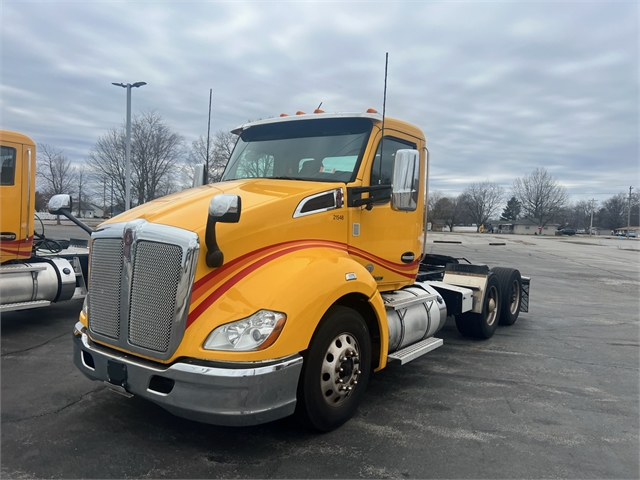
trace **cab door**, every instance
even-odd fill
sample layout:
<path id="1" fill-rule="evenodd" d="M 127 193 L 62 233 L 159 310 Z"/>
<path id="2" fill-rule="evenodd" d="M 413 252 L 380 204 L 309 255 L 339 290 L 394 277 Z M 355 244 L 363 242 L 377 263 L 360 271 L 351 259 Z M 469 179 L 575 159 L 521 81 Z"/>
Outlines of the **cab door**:
<path id="1" fill-rule="evenodd" d="M 35 146 L 28 143 L 21 143 L 19 138 L 11 138 L 11 132 L 2 132 L 0 139 L 0 203 L 1 207 L 0 218 L 0 239 L 1 261 L 30 258 L 33 242 L 33 215 L 35 196 Z M 17 133 L 12 135 L 18 137 Z"/>
<path id="2" fill-rule="evenodd" d="M 401 149 L 417 149 L 422 151 L 423 145 L 421 140 L 398 131 L 385 129 L 385 137 L 381 147 L 380 135 L 377 136 L 376 154 L 364 171 L 363 186 L 388 185 L 388 189 L 370 192 L 369 196 L 380 200 L 374 201 L 370 209 L 363 207 L 352 208 L 352 229 L 349 244 L 349 250 L 353 258 L 366 267 L 371 273 L 381 291 L 397 289 L 414 281 L 417 273 L 419 260 L 422 252 L 424 202 L 418 201 L 418 208 L 413 212 L 396 211 L 391 208 L 390 195 L 392 178 L 396 152 Z M 418 199 L 424 199 L 424 171 L 421 171 Z M 424 169 L 424 161 L 419 168 Z"/>

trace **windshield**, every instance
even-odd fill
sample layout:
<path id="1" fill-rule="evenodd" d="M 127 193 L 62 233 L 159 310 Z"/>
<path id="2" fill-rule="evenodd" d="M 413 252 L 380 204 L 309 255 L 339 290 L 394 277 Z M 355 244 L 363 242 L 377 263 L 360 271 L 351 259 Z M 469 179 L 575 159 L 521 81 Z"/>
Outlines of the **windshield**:
<path id="1" fill-rule="evenodd" d="M 253 126 L 243 132 L 236 145 L 221 181 L 245 178 L 279 178 L 348 183 L 354 179 L 372 127 L 372 120 L 364 118 L 332 118 L 326 119 L 291 121 Z"/>

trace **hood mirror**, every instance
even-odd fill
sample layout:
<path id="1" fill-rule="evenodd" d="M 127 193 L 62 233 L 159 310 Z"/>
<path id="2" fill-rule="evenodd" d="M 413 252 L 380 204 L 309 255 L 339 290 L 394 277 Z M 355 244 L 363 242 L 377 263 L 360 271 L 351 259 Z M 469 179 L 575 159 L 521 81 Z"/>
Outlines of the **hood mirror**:
<path id="1" fill-rule="evenodd" d="M 241 199 L 238 195 L 224 194 L 218 194 L 212 198 L 209 206 L 208 217 L 205 236 L 205 242 L 208 250 L 206 256 L 207 265 L 212 268 L 223 266 L 224 260 L 224 255 L 217 244 L 215 228 L 216 223 L 239 223 L 241 212 Z"/>

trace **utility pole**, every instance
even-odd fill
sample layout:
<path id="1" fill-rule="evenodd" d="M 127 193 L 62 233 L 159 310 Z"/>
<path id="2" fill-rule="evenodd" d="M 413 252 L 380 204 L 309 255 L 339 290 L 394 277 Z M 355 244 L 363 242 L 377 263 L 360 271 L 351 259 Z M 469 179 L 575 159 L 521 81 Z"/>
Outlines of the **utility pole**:
<path id="1" fill-rule="evenodd" d="M 591 236 L 593 233 L 593 216 L 594 212 L 595 198 L 592 198 L 590 201 L 591 211 L 590 220 L 590 224 L 589 235 Z"/>
<path id="2" fill-rule="evenodd" d="M 111 192 L 110 211 L 110 218 L 114 217 L 113 216 L 113 198 L 114 192 L 113 177 L 111 177 Z"/>
<path id="3" fill-rule="evenodd" d="M 133 84 L 113 83 L 111 85 L 123 87 L 127 90 L 126 130 L 125 161 L 125 210 L 130 210 L 130 197 L 131 175 L 130 157 L 131 153 L 131 88 L 137 88 L 146 85 L 146 82 L 137 82 Z"/>
<path id="4" fill-rule="evenodd" d="M 626 238 L 629 239 L 630 222 L 631 210 L 631 202 L 632 186 L 630 186 L 629 189 L 628 211 L 628 218 L 627 225 Z"/>
<path id="5" fill-rule="evenodd" d="M 210 89 L 209 108 L 208 120 L 207 139 L 206 161 L 205 165 L 204 180 L 204 184 L 209 184 L 209 179 L 208 177 L 209 173 L 209 157 L 210 135 L 210 125 L 211 111 L 212 93 L 212 89 Z"/>

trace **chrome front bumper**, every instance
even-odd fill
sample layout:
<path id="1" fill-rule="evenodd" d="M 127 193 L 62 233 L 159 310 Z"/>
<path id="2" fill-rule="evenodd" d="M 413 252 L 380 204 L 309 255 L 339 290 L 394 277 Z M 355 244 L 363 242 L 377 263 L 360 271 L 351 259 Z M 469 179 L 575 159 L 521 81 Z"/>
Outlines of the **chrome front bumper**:
<path id="1" fill-rule="evenodd" d="M 304 359 L 297 354 L 269 362 L 253 363 L 209 362 L 199 361 L 174 363 L 166 366 L 99 346 L 90 340 L 83 325 L 77 322 L 74 331 L 74 363 L 86 377 L 92 380 L 104 381 L 116 391 L 125 392 L 145 398 L 159 405 L 175 415 L 189 419 L 218 425 L 241 426 L 261 424 L 291 415 L 295 410 L 297 385 Z"/>

